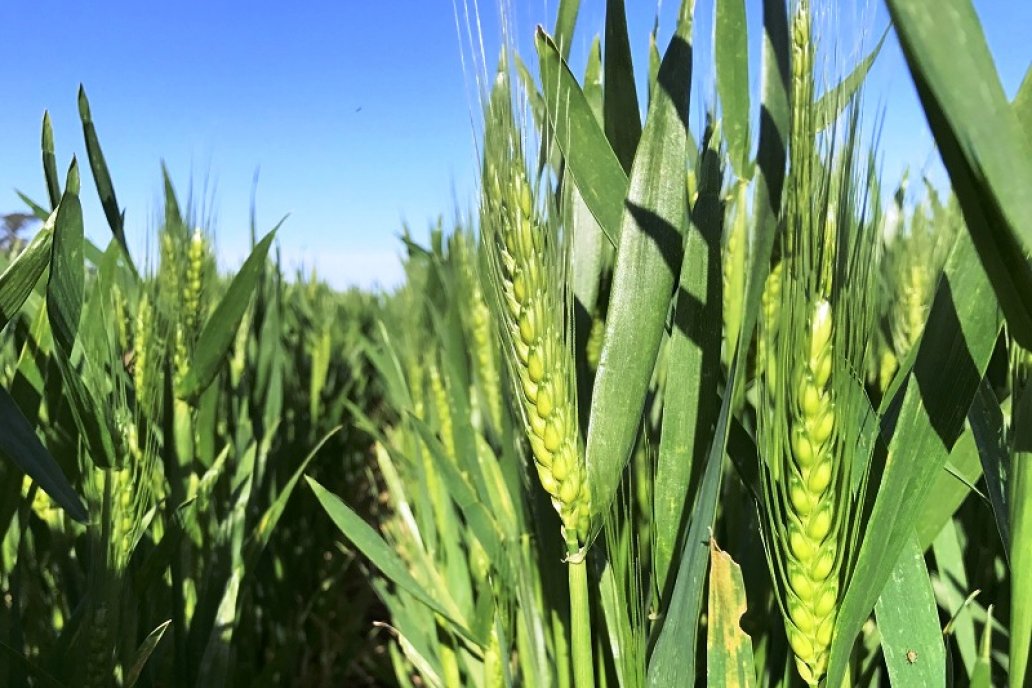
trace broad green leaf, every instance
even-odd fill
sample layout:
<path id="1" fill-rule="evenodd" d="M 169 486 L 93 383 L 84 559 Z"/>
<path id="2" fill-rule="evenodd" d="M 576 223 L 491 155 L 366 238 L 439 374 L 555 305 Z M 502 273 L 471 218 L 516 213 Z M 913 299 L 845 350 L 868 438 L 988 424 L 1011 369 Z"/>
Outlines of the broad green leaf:
<path id="1" fill-rule="evenodd" d="M 53 131 L 49 112 L 44 111 L 41 140 L 42 160 L 44 173 L 51 210 L 56 209 L 61 199 L 62 194 L 58 174 L 55 152 Z"/>
<path id="2" fill-rule="evenodd" d="M 721 116 L 721 129 L 728 146 L 728 156 L 735 175 L 740 179 L 751 177 L 749 160 L 750 156 L 749 122 L 750 118 L 749 52 L 745 0 L 717 0 L 715 10 L 714 45 L 717 90 L 720 100 Z"/>
<path id="3" fill-rule="evenodd" d="M 1027 258 L 1032 252 L 1032 153 L 1032 141 L 1025 135 L 1013 108 L 1006 99 L 979 21 L 970 0 L 944 0 L 930 13 L 926 2 L 919 0 L 887 0 L 887 5 L 921 101 L 966 220 L 967 227 L 1005 315 L 1011 335 L 1026 348 L 1032 348 L 1032 263 Z M 957 59 L 958 46 L 963 46 L 963 59 Z"/>
<path id="4" fill-rule="evenodd" d="M 404 563 L 388 544 L 356 513 L 311 477 L 305 477 L 323 508 L 344 536 L 375 565 L 385 577 L 431 609 L 446 618 L 459 633 L 476 644 L 482 645 L 458 619 L 454 610 L 447 609 L 415 580 L 409 572 Z"/>
<path id="5" fill-rule="evenodd" d="M 725 455 L 731 419 L 731 401 L 734 396 L 735 366 L 735 360 L 727 378 L 732 381 L 725 391 L 716 427 L 713 433 L 705 468 L 694 496 L 686 535 L 681 551 L 681 559 L 668 604 L 659 623 L 654 627 L 655 643 L 649 660 L 647 677 L 650 688 L 663 688 L 670 686 L 692 688 L 696 675 L 695 663 L 699 618 L 702 608 L 705 578 L 709 560 L 709 544 L 715 522 Z"/>
<path id="6" fill-rule="evenodd" d="M 925 688 L 946 687 L 946 656 L 936 602 L 921 546 L 913 535 L 908 540 L 896 564 L 883 589 L 875 608 L 882 649 L 892 686 L 921 686 Z"/>
<path id="7" fill-rule="evenodd" d="M 711 688 L 748 688 L 755 685 L 756 677 L 751 638 L 742 630 L 740 622 L 747 609 L 746 591 L 740 566 L 711 540 L 710 547 L 710 562 L 707 634 L 707 685 Z"/>
<path id="8" fill-rule="evenodd" d="M 714 422 L 719 411 L 719 399 L 713 392 L 719 383 L 721 335 L 721 270 L 720 241 L 723 207 L 720 197 L 722 178 L 717 152 L 711 147 L 703 155 L 701 186 L 692 215 L 692 226 L 686 241 L 675 304 L 674 318 L 665 353 L 667 383 L 663 393 L 663 420 L 653 490 L 654 530 L 655 544 L 653 565 L 659 589 L 665 592 L 669 575 L 675 575 L 679 538 L 684 531 L 684 518 L 692 498 L 688 489 L 704 464 Z"/>
<path id="9" fill-rule="evenodd" d="M 216 376 L 233 342 L 240 322 L 249 304 L 260 276 L 265 267 L 265 262 L 271 243 L 282 221 L 258 243 L 232 280 L 227 290 L 205 324 L 198 339 L 188 370 L 176 391 L 180 398 L 196 401 Z"/>
<path id="10" fill-rule="evenodd" d="M 0 453 L 15 463 L 47 493 L 72 519 L 84 524 L 88 517 L 85 507 L 57 463 L 40 441 L 34 430 L 5 388 L 0 387 Z"/>
<path id="11" fill-rule="evenodd" d="M 662 339 L 676 280 L 680 272 L 684 240 L 689 220 L 685 183 L 687 147 L 687 112 L 692 72 L 691 65 L 692 0 L 683 0 L 677 27 L 660 67 L 659 84 L 650 110 L 631 174 L 612 283 L 612 289 L 599 365 L 593 388 L 585 454 L 593 511 L 603 513 L 611 502 L 636 439 L 650 381 Z"/>
<path id="12" fill-rule="evenodd" d="M 108 168 L 98 138 L 84 87 L 80 84 L 78 95 L 78 107 L 83 129 L 85 144 L 90 166 L 105 216 L 115 238 L 121 246 L 129 262 L 130 267 L 135 273 L 124 232 L 124 216 L 119 207 Z"/>
<path id="13" fill-rule="evenodd" d="M 55 223 L 57 215 L 56 211 L 49 216 L 44 225 L 28 245 L 7 267 L 0 276 L 0 332 L 13 319 L 33 290 L 40 277 L 50 263 L 52 251 Z"/>
<path id="14" fill-rule="evenodd" d="M 814 114 L 816 131 L 820 132 L 831 126 L 846 107 L 854 95 L 859 91 L 876 59 L 889 32 L 887 27 L 881 38 L 872 51 L 837 85 L 820 96 L 815 105 L 815 110 Z"/>
<path id="15" fill-rule="evenodd" d="M 623 201 L 627 193 L 628 181 L 619 161 L 581 88 L 561 55 L 556 43 L 539 28 L 534 38 L 540 62 L 542 90 L 549 121 L 557 144 L 565 157 L 566 170 L 612 245 L 617 245 L 623 212 Z"/>
<path id="16" fill-rule="evenodd" d="M 913 369 L 900 391 L 898 410 L 887 415 L 882 424 L 882 434 L 891 437 L 883 464 L 872 473 L 870 485 L 878 488 L 863 536 L 855 570 L 842 600 L 831 650 L 828 678 L 830 686 L 840 684 L 853 642 L 874 605 L 887 578 L 911 534 L 911 528 L 951 450 L 962 432 L 965 417 L 992 353 L 1001 324 L 993 302 L 993 292 L 970 241 L 962 237 L 954 247 L 937 289 Z"/>
<path id="17" fill-rule="evenodd" d="M 85 284 L 84 247 L 84 231 L 82 209 L 77 195 L 79 188 L 79 176 L 77 162 L 73 159 L 68 175 L 65 192 L 57 209 L 53 242 L 51 268 L 47 289 L 47 309 L 55 341 L 66 359 L 71 357 L 72 348 L 77 335 L 83 306 Z"/>
<path id="18" fill-rule="evenodd" d="M 604 71 L 603 118 L 606 135 L 625 172 L 629 174 L 642 131 L 630 43 L 628 33 L 624 0 L 607 0 L 606 5 Z"/>

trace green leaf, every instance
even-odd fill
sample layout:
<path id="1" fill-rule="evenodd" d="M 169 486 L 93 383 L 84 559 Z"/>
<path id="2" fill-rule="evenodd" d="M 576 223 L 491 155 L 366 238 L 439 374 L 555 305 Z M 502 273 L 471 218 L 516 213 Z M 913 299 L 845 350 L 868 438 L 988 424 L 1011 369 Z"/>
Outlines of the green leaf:
<path id="1" fill-rule="evenodd" d="M 782 0 L 763 0 L 763 22 L 764 30 L 761 66 L 761 106 L 755 180 L 753 243 L 750 249 L 751 261 L 748 275 L 742 322 L 735 355 L 739 377 L 744 376 L 748 366 L 744 363 L 750 348 L 765 283 L 770 270 L 770 263 L 779 219 L 781 215 L 782 193 L 785 179 L 787 140 L 789 129 L 789 76 L 790 47 L 786 6 Z M 736 387 L 740 387 L 741 380 L 737 380 Z"/>
<path id="2" fill-rule="evenodd" d="M 922 509 L 930 489 L 962 431 L 965 417 L 992 353 L 1001 325 L 996 309 L 992 308 L 993 290 L 977 260 L 972 243 L 962 236 L 954 247 L 937 289 L 913 369 L 898 395 L 896 407 L 883 419 L 882 434 L 891 437 L 880 471 L 872 473 L 870 485 L 878 485 L 853 574 L 840 606 L 831 653 L 828 677 L 829 686 L 840 684 L 853 642 L 874 605 L 887 578 L 910 536 L 915 519 Z"/>
<path id="3" fill-rule="evenodd" d="M 16 193 L 19 197 L 28 207 L 32 212 L 35 217 L 41 221 L 46 221 L 51 213 L 35 202 L 25 194 L 17 190 Z"/>
<path id="4" fill-rule="evenodd" d="M 711 688 L 748 688 L 755 685 L 756 669 L 754 662 L 751 638 L 742 630 L 740 622 L 747 609 L 746 592 L 741 569 L 726 552 L 721 551 L 711 539 L 707 636 L 707 685 Z"/>
<path id="5" fill-rule="evenodd" d="M 0 332 L 14 318 L 33 290 L 40 277 L 50 263 L 52 251 L 55 223 L 57 214 L 55 210 L 48 218 L 42 228 L 23 251 L 7 267 L 0 276 Z"/>
<path id="6" fill-rule="evenodd" d="M 1010 463 L 1003 415 L 990 383 L 984 379 L 975 395 L 968 413 L 968 417 L 973 436 L 978 447 L 986 489 L 1005 556 L 1009 560 L 1009 554 L 1007 544 L 1011 542 L 1010 507 L 1008 503 L 1007 477 L 1010 467 Z"/>
<path id="7" fill-rule="evenodd" d="M 231 282 L 226 292 L 203 327 L 187 372 L 176 391 L 178 397 L 195 402 L 215 378 L 233 342 L 240 322 L 247 308 L 260 276 L 265 268 L 266 256 L 277 230 L 283 221 L 281 220 L 255 247 Z"/>
<path id="8" fill-rule="evenodd" d="M 47 308 L 54 339 L 66 359 L 70 358 L 77 333 L 83 305 L 85 283 L 84 248 L 84 231 L 82 209 L 77 195 L 79 182 L 77 162 L 73 159 L 68 175 L 65 192 L 57 209 L 54 233 L 51 269 L 47 289 Z"/>
<path id="9" fill-rule="evenodd" d="M 632 56 L 628 34 L 624 0 L 606 0 L 604 73 L 603 118 L 606 135 L 625 172 L 629 173 L 641 137 L 642 129 L 636 90 Z"/>
<path id="10" fill-rule="evenodd" d="M 46 492 L 72 519 L 84 524 L 88 517 L 85 507 L 57 463 L 40 441 L 34 430 L 6 389 L 0 387 L 0 453 L 16 464 Z"/>
<path id="11" fill-rule="evenodd" d="M 969 0 L 944 0 L 930 13 L 926 2 L 919 0 L 887 0 L 887 5 L 921 101 L 965 217 L 967 227 L 1008 322 L 1008 330 L 1023 347 L 1032 349 L 1032 263 L 1027 259 L 1032 252 L 1032 153 L 1032 141 L 1024 133 L 1013 108 L 1006 99 L 979 21 Z M 958 46 L 963 46 L 963 59 L 957 59 Z"/>
<path id="12" fill-rule="evenodd" d="M 886 582 L 875 608 L 882 647 L 892 686 L 918 686 L 933 688 L 946 686 L 946 656 L 936 602 L 922 549 L 916 537 L 912 536 L 908 540 L 892 573 Z"/>
<path id="13" fill-rule="evenodd" d="M 1026 73 L 1018 92 L 1013 103 L 1015 114 L 1029 141 L 1032 141 L 1032 66 L 1030 66 Z"/>
<path id="14" fill-rule="evenodd" d="M 137 650 L 130 665 L 123 683 L 125 688 L 134 688 L 138 680 L 150 657 L 163 637 L 171 622 L 171 618 L 159 625 L 146 637 Z"/>
<path id="15" fill-rule="evenodd" d="M 130 255 L 124 232 L 124 216 L 119 207 L 106 161 L 100 146 L 84 87 L 80 84 L 78 95 L 78 107 L 83 129 L 86 148 L 91 170 L 106 219 L 115 237 L 128 259 Z M 128 260 L 131 269 L 135 272 L 131 259 Z"/>
<path id="16" fill-rule="evenodd" d="M 568 58 L 572 42 L 573 35 L 579 10 L 580 0 L 560 0 L 559 4 L 554 32 L 556 43 L 561 47 L 561 55 L 564 60 Z"/>
<path id="17" fill-rule="evenodd" d="M 928 549 L 942 528 L 951 518 L 970 493 L 981 475 L 981 464 L 977 446 L 969 427 L 967 427 L 952 449 L 947 463 L 936 477 L 925 504 L 915 524 L 915 529 L 923 550 Z"/>
<path id="18" fill-rule="evenodd" d="M 245 572 L 253 571 L 263 550 L 267 545 L 300 478 L 304 473 L 309 464 L 322 448 L 326 442 L 339 432 L 343 426 L 338 425 L 325 434 L 308 453 L 286 483 L 280 489 L 278 494 L 259 519 L 245 546 L 244 561 Z"/>
<path id="19" fill-rule="evenodd" d="M 932 548 L 940 590 L 937 598 L 943 609 L 951 617 L 943 634 L 954 636 L 949 646 L 957 649 L 965 673 L 970 674 L 977 660 L 977 635 L 972 611 L 974 598 L 978 595 L 978 590 L 974 590 L 969 580 L 966 567 L 964 546 L 961 541 L 961 535 L 957 520 L 950 520 L 937 535 Z"/>
<path id="20" fill-rule="evenodd" d="M 560 53 L 556 43 L 539 28 L 535 35 L 535 44 L 539 57 L 543 96 L 550 124 L 553 130 L 556 142 L 565 157 L 567 172 L 573 180 L 585 203 L 595 217 L 611 244 L 617 245 L 623 213 L 623 203 L 628 187 L 627 177 L 601 126 L 595 117 L 590 104 Z"/>
<path id="21" fill-rule="evenodd" d="M 720 198 L 722 175 L 717 151 L 710 147 L 703 154 L 700 190 L 692 215 L 692 228 L 687 237 L 677 292 L 674 317 L 665 355 L 667 383 L 663 391 L 663 417 L 653 490 L 654 528 L 655 545 L 653 565 L 659 590 L 666 591 L 668 577 L 677 573 L 675 565 L 690 499 L 689 488 L 704 463 L 720 402 L 714 391 L 719 384 L 721 335 L 721 269 L 720 242 L 723 208 Z"/>
<path id="22" fill-rule="evenodd" d="M 197 676 L 197 684 L 216 688 L 227 684 L 230 665 L 230 652 L 233 646 L 233 635 L 237 622 L 237 606 L 243 571 L 237 566 L 232 572 L 224 588 L 210 632 L 201 660 Z"/>
<path id="23" fill-rule="evenodd" d="M 676 279 L 681 268 L 684 237 L 688 223 L 685 162 L 687 153 L 687 111 L 692 74 L 691 41 L 693 1 L 683 0 L 677 28 L 660 67 L 659 82 L 631 174 L 612 283 L 612 289 L 599 365 L 593 388 L 585 455 L 593 508 L 597 514 L 605 512 L 614 496 L 622 473 L 638 435 L 644 403 L 662 339 Z"/>
<path id="24" fill-rule="evenodd" d="M 721 129 L 728 145 L 728 156 L 735 174 L 740 179 L 751 177 L 749 161 L 750 153 L 749 121 L 750 117 L 749 74 L 749 52 L 745 0 L 717 0 L 715 11 L 714 44 L 717 92 L 719 96 L 722 116 Z"/>
<path id="25" fill-rule="evenodd" d="M 41 143 L 43 168 L 51 210 L 56 209 L 60 201 L 62 195 L 59 181 L 56 161 L 53 131 L 49 112 L 45 111 L 43 116 Z"/>
<path id="26" fill-rule="evenodd" d="M 412 576 L 401 559 L 376 531 L 371 528 L 361 517 L 311 477 L 305 477 L 323 508 L 337 527 L 348 540 L 373 563 L 385 577 L 432 610 L 448 619 L 459 633 L 476 644 L 482 645 L 459 620 L 455 610 L 448 609 L 425 590 Z"/>
<path id="27" fill-rule="evenodd" d="M 820 132 L 831 126 L 863 84 L 880 51 L 889 32 L 887 27 L 881 38 L 872 51 L 837 85 L 820 96 L 815 105 L 814 119 L 816 131 Z"/>
<path id="28" fill-rule="evenodd" d="M 709 561 L 709 544 L 715 522 L 725 455 L 731 419 L 731 401 L 735 394 L 734 385 L 737 361 L 733 361 L 728 378 L 732 382 L 725 391 L 716 427 L 713 433 L 705 468 L 695 495 L 677 573 L 669 603 L 660 622 L 654 627 L 655 643 L 648 665 L 648 685 L 652 688 L 664 688 L 668 686 L 693 687 L 696 674 L 695 668 L 698 627 L 702 604 L 706 571 Z"/>

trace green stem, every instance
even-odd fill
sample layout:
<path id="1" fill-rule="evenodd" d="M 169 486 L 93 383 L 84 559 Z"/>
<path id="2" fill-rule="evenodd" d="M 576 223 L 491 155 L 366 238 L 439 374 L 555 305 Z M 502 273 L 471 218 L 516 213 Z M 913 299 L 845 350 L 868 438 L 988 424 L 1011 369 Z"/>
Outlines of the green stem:
<path id="1" fill-rule="evenodd" d="M 574 688 L 593 688 L 594 682 L 591 629 L 587 577 L 587 565 L 584 559 L 570 561 L 568 565 L 570 596 L 570 610 L 572 651 L 574 683 Z"/>

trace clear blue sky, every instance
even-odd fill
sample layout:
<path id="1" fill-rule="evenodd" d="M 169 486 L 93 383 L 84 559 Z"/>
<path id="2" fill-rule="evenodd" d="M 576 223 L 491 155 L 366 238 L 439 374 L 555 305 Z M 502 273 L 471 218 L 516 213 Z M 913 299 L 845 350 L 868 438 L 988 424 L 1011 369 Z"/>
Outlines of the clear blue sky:
<path id="1" fill-rule="evenodd" d="M 54 120 L 59 166 L 64 169 L 73 153 L 86 163 L 76 106 L 76 86 L 84 82 L 121 205 L 127 209 L 127 230 L 137 255 L 152 246 L 160 195 L 160 161 L 165 159 L 181 196 L 208 185 L 222 263 L 236 265 L 247 251 L 249 207 L 253 174 L 260 169 L 257 196 L 259 230 L 269 227 L 285 214 L 291 213 L 279 236 L 283 257 L 291 265 L 315 265 L 334 285 L 393 286 L 400 277 L 398 235 L 405 220 L 419 238 L 439 214 L 450 220 L 456 208 L 470 208 L 476 166 L 471 109 L 473 91 L 460 61 L 463 54 L 451 0 L 351 0 L 299 3 L 183 0 L 172 4 L 131 1 L 3 0 L 0 21 L 8 37 L 0 63 L 4 97 L 0 112 L 0 213 L 21 210 L 15 187 L 42 201 L 46 197 L 39 159 L 39 126 L 45 108 Z M 888 184 L 908 164 L 917 169 L 933 159 L 931 142 L 896 44 L 889 39 L 868 87 L 869 103 L 885 109 L 884 164 Z M 1013 95 L 1032 57 L 1027 29 L 1032 25 L 1032 3 L 1027 0 L 975 0 L 1006 89 Z M 868 46 L 888 21 L 879 2 L 867 10 L 853 8 L 841 11 L 839 51 L 851 57 L 865 32 Z M 712 94 L 711 0 L 697 0 L 697 93 Z M 657 11 L 653 0 L 629 0 L 630 26 L 639 72 L 645 71 L 643 48 Z M 602 30 L 604 0 L 583 0 L 573 53 L 583 56 L 594 34 Z M 535 22 L 551 26 L 557 0 L 511 1 L 518 6 L 518 33 L 529 38 Z M 87 172 L 84 197 L 88 235 L 106 241 L 106 228 Z M 499 31 L 494 0 L 480 0 L 488 56 L 496 54 Z M 661 45 L 669 38 L 677 2 L 664 0 L 661 12 Z M 748 0 L 755 58 L 760 0 Z M 694 99 L 693 116 L 701 114 L 703 98 Z"/>

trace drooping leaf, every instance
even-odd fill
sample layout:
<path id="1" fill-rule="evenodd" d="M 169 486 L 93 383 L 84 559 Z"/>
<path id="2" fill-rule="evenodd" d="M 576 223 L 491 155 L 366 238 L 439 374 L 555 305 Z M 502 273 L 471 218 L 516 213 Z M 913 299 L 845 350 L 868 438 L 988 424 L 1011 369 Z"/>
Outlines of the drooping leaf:
<path id="1" fill-rule="evenodd" d="M 323 508 L 334 523 L 351 543 L 369 559 L 385 577 L 431 609 L 449 620 L 450 624 L 461 634 L 478 645 L 482 645 L 457 617 L 456 610 L 447 608 L 426 590 L 409 572 L 404 563 L 387 543 L 356 513 L 311 477 L 305 477 Z"/>
<path id="2" fill-rule="evenodd" d="M 555 139 L 565 158 L 567 172 L 573 179 L 585 203 L 595 217 L 611 244 L 616 245 L 619 237 L 623 208 L 622 204 L 627 192 L 628 181 L 619 161 L 581 88 L 564 60 L 555 42 L 539 28 L 535 35 L 535 43 L 539 57 L 543 96 L 550 125 Z"/>
<path id="3" fill-rule="evenodd" d="M 31 478 L 38 483 L 43 490 L 75 520 L 84 524 L 89 516 L 83 504 L 57 463 L 40 441 L 32 427 L 26 419 L 6 389 L 0 387 L 0 453 L 15 463 Z"/>
<path id="4" fill-rule="evenodd" d="M 53 243 L 54 227 L 57 215 L 55 210 L 47 219 L 42 228 L 23 251 L 10 263 L 0 276 L 0 332 L 4 329 L 10 321 L 19 311 L 47 267 L 50 263 Z"/>

